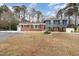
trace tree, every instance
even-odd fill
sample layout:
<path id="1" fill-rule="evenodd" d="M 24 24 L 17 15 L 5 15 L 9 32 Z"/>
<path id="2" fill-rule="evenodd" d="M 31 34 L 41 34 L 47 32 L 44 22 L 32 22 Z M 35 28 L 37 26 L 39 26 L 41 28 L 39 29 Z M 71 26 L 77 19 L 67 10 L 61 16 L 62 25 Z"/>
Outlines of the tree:
<path id="1" fill-rule="evenodd" d="M 73 8 L 74 12 L 73 10 L 75 17 L 75 27 L 77 24 L 76 23 L 78 14 L 79 12 L 78 7 L 79 9 L 79 3 L 73 3 Z"/>
<path id="2" fill-rule="evenodd" d="M 4 12 L 6 12 L 10 9 L 6 6 L 8 5 L 2 5 L 1 7 Z"/>
<path id="3" fill-rule="evenodd" d="M 7 27 L 11 28 L 9 24 L 8 26 L 8 23 L 10 20 L 4 17 L 2 18 L 4 18 L 2 22 L 3 22 L 3 26 L 6 30 L 6 26 Z M 7 16 L 5 13 L 9 14 L 9 10 L 10 11 L 8 7 L 6 6 L 8 5 L 3 5 L 1 6 L 3 14 L 5 14 Z M 10 30 L 11 30 L 11 29 L 10 28 Z"/>
<path id="4" fill-rule="evenodd" d="M 1 16 L 3 12 L 3 10 L 0 6 L 0 19 L 1 21 Z"/>
<path id="5" fill-rule="evenodd" d="M 63 9 L 61 9 L 57 12 L 56 16 L 57 18 L 61 17 L 62 20 L 63 13 Z"/>
<path id="6" fill-rule="evenodd" d="M 7 12 L 9 9 L 6 5 L 2 5 L 1 7 L 0 5 L 0 19 L 1 21 L 1 16 L 3 12 Z"/>
<path id="7" fill-rule="evenodd" d="M 69 9 L 65 12 L 65 16 L 67 16 L 69 20 L 69 24 L 68 27 L 70 27 L 71 18 L 70 20 L 70 18 L 73 14 L 73 9 L 69 8 L 71 9 Z"/>
<path id="8" fill-rule="evenodd" d="M 27 7 L 24 5 L 21 6 L 21 11 L 23 11 L 23 20 L 25 20 L 25 18 Z"/>
<path id="9" fill-rule="evenodd" d="M 20 14 L 21 8 L 20 6 L 13 6 L 14 12 L 18 17 L 19 18 L 20 18 Z"/>
<path id="10" fill-rule="evenodd" d="M 39 11 L 37 11 L 37 22 L 41 21 L 40 20 L 40 16 L 43 14 Z"/>
<path id="11" fill-rule="evenodd" d="M 79 14 L 79 3 L 68 3 L 65 8 L 66 9 L 73 9 L 69 12 L 73 11 L 73 15 L 75 15 L 75 24 L 76 26 L 77 17 Z"/>
<path id="12" fill-rule="evenodd" d="M 14 16 L 14 15 L 6 5 L 2 5 L 1 7 L 0 5 L 0 30 L 15 30 L 18 23 L 18 21 Z"/>
<path id="13" fill-rule="evenodd" d="M 17 30 L 18 21 L 15 19 L 11 20 L 12 21 L 8 24 L 11 26 L 11 30 Z"/>

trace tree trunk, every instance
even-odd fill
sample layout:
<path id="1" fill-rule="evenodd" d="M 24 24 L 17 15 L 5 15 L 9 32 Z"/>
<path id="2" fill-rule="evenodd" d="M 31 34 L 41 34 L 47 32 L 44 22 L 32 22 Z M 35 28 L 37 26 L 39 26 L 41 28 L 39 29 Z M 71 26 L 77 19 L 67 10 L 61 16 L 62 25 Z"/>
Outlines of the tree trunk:
<path id="1" fill-rule="evenodd" d="M 18 14 L 18 15 L 20 19 L 20 11 Z"/>
<path id="2" fill-rule="evenodd" d="M 0 21 L 1 19 L 1 12 L 0 14 Z"/>
<path id="3" fill-rule="evenodd" d="M 77 15 L 75 15 L 75 27 L 77 24 L 76 23 L 77 19 Z"/>
<path id="4" fill-rule="evenodd" d="M 11 25 L 9 25 L 9 30 L 11 30 Z"/>
<path id="5" fill-rule="evenodd" d="M 61 20 L 62 18 L 62 13 L 61 15 Z"/>
<path id="6" fill-rule="evenodd" d="M 68 16 L 69 22 L 68 27 L 70 27 L 70 16 Z"/>
<path id="7" fill-rule="evenodd" d="M 39 13 L 37 16 L 37 22 L 39 22 Z"/>
<path id="8" fill-rule="evenodd" d="M 25 18 L 25 14 L 26 12 L 24 10 L 24 20 Z"/>

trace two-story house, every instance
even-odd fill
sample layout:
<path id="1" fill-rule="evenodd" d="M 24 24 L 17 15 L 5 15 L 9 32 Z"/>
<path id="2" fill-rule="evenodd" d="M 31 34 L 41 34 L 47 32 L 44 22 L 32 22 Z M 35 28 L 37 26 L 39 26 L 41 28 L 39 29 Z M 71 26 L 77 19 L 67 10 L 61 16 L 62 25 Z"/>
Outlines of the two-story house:
<path id="1" fill-rule="evenodd" d="M 43 22 L 46 23 L 45 29 L 47 30 L 51 29 L 49 30 L 56 31 L 60 31 L 63 30 L 64 32 L 68 24 L 68 21 L 65 19 L 60 19 L 51 18 L 47 19 Z"/>

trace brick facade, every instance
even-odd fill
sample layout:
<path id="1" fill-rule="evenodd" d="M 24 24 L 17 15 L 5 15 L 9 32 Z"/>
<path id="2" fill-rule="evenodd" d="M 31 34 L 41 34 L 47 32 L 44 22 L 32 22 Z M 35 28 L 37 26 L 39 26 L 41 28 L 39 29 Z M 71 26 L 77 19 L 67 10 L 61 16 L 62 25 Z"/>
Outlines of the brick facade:
<path id="1" fill-rule="evenodd" d="M 45 29 L 45 24 L 21 24 L 19 25 L 21 29 L 21 31 L 44 31 Z"/>

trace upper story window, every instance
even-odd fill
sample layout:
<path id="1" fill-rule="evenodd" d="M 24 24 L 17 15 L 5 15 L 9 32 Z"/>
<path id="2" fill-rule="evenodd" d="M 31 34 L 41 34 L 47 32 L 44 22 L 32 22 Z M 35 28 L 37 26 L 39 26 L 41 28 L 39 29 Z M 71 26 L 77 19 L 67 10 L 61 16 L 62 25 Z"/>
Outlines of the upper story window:
<path id="1" fill-rule="evenodd" d="M 47 24 L 51 24 L 51 21 L 49 20 L 46 21 Z"/>
<path id="2" fill-rule="evenodd" d="M 60 24 L 60 20 L 58 20 L 58 24 Z"/>
<path id="3" fill-rule="evenodd" d="M 63 20 L 63 25 L 66 25 L 67 24 L 67 20 Z"/>
<path id="4" fill-rule="evenodd" d="M 49 19 L 49 24 L 51 24 L 51 21 Z"/>
<path id="5" fill-rule="evenodd" d="M 54 20 L 53 23 L 56 24 L 60 24 L 60 20 Z"/>

